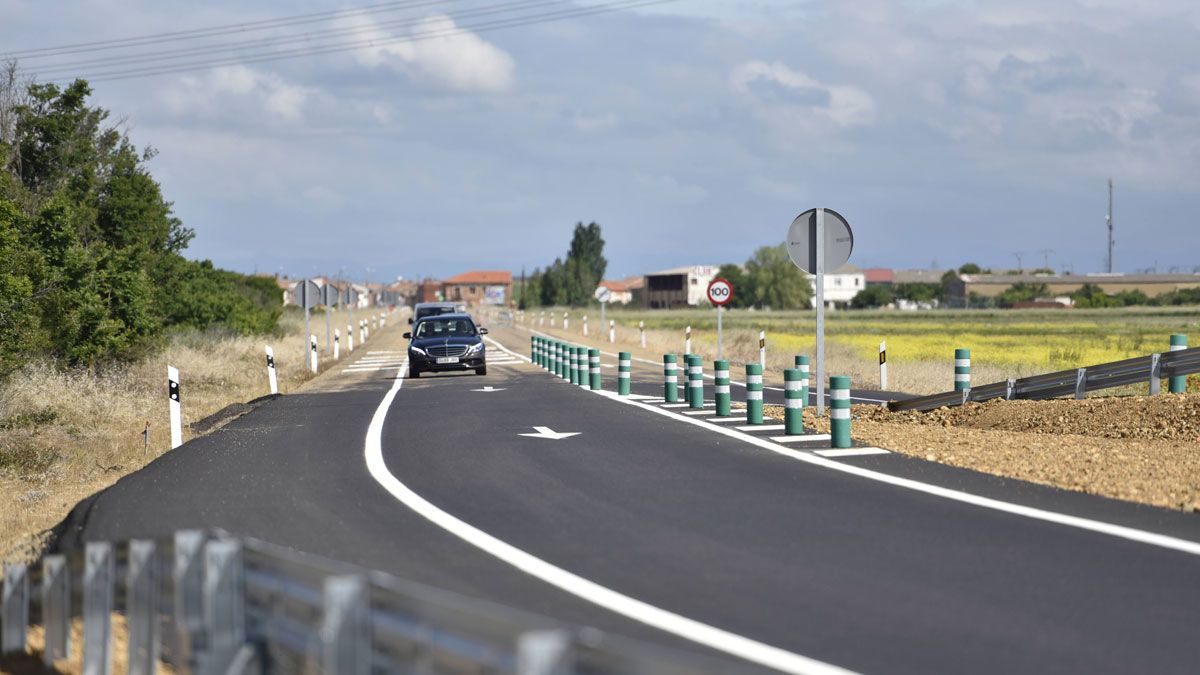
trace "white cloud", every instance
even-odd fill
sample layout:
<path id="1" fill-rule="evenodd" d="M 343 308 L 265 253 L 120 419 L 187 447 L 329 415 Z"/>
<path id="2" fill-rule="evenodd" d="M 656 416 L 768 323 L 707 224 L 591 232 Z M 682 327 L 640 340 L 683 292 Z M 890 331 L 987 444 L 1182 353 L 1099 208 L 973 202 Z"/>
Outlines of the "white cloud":
<path id="1" fill-rule="evenodd" d="M 382 30 L 369 17 L 356 17 L 342 22 L 365 31 L 365 37 L 376 43 L 356 50 L 353 54 L 359 62 L 370 67 L 386 66 L 420 80 L 430 81 L 456 91 L 489 93 L 509 90 L 515 81 L 515 62 L 508 53 L 468 31 L 460 32 L 452 18 L 444 15 L 428 17 L 412 28 L 409 35 L 411 40 L 397 41 L 397 37 Z"/>
<path id="2" fill-rule="evenodd" d="M 274 73 L 264 73 L 243 65 L 216 68 L 201 75 L 183 77 L 173 86 L 166 89 L 162 95 L 168 110 L 177 117 L 189 115 L 205 117 L 223 113 L 234 107 L 255 109 L 266 112 L 274 117 L 289 121 L 297 121 L 303 117 L 305 105 L 315 89 L 289 83 Z"/>
<path id="3" fill-rule="evenodd" d="M 780 62 L 769 63 L 759 60 L 752 60 L 737 66 L 731 74 L 731 82 L 735 90 L 744 95 L 755 96 L 754 84 L 763 82 L 802 94 L 801 99 L 783 104 L 802 107 L 813 113 L 825 116 L 839 127 L 868 125 L 874 121 L 876 108 L 874 99 L 867 91 L 854 86 L 825 84 Z"/>

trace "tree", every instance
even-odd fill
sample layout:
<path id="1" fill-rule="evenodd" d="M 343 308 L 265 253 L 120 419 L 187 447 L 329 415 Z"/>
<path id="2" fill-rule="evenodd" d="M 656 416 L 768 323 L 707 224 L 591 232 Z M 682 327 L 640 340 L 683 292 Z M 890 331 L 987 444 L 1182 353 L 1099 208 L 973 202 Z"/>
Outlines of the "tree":
<path id="1" fill-rule="evenodd" d="M 758 249 L 746 263 L 746 273 L 753 291 L 753 305 L 775 309 L 796 309 L 809 307 L 812 294 L 812 286 L 808 277 L 793 264 L 783 243 L 775 246 L 765 246 Z"/>
<path id="2" fill-rule="evenodd" d="M 733 296 L 726 307 L 739 308 L 749 307 L 753 304 L 754 292 L 749 276 L 744 272 L 740 266 L 733 264 L 724 264 L 719 267 L 716 276 L 728 280 L 733 287 Z"/>
<path id="3" fill-rule="evenodd" d="M 922 302 L 927 303 L 944 298 L 945 294 L 943 284 L 913 282 L 897 284 L 892 292 L 895 298 L 908 300 L 914 302 Z"/>
<path id="4" fill-rule="evenodd" d="M 994 301 L 996 305 L 1003 308 L 1012 307 L 1015 303 L 1032 301 L 1049 295 L 1049 290 L 1047 285 L 1043 283 L 1034 283 L 1018 282 L 999 294 Z"/>
<path id="5" fill-rule="evenodd" d="M 568 288 L 568 300 L 574 307 L 590 303 L 593 297 L 593 292 L 601 281 L 607 268 L 607 262 L 603 254 L 604 241 L 601 235 L 601 227 L 594 221 L 585 226 L 580 222 L 575 226 L 565 265 Z"/>
<path id="6" fill-rule="evenodd" d="M 862 309 L 869 308 L 877 308 L 891 304 L 894 300 L 892 292 L 885 285 L 869 285 L 857 293 L 851 301 L 851 307 Z"/>
<path id="7" fill-rule="evenodd" d="M 1105 293 L 1102 288 L 1095 284 L 1087 283 L 1082 286 L 1071 295 L 1074 305 L 1079 308 L 1102 308 L 1119 306 L 1120 303 Z"/>
<path id="8" fill-rule="evenodd" d="M 959 274 L 978 274 L 982 273 L 982 269 L 978 264 L 971 262 L 967 262 L 958 268 Z"/>

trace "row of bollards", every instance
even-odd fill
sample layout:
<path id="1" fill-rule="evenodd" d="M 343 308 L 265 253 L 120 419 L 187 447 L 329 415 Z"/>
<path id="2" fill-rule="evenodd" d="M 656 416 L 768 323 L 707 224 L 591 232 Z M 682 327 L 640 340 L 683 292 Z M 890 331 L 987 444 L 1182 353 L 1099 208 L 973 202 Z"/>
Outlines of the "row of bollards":
<path id="1" fill-rule="evenodd" d="M 531 336 L 531 361 L 555 375 L 573 384 L 593 390 L 599 390 L 603 387 L 600 362 L 600 350 L 549 338 Z M 623 380 L 624 386 L 628 388 L 628 370 Z"/>

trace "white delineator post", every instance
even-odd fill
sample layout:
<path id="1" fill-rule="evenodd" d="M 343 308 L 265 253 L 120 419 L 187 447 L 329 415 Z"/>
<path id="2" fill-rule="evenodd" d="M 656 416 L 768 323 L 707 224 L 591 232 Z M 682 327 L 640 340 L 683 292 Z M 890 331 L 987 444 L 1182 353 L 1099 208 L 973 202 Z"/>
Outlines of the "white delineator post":
<path id="1" fill-rule="evenodd" d="M 879 357 L 880 379 L 880 390 L 886 390 L 888 385 L 887 376 L 886 347 L 886 341 L 882 341 L 879 345 Z"/>
<path id="2" fill-rule="evenodd" d="M 278 393 L 278 385 L 276 369 L 274 361 L 273 348 L 269 345 L 265 347 L 267 370 L 270 390 L 270 394 L 274 395 Z"/>
<path id="3" fill-rule="evenodd" d="M 174 367 L 168 365 L 168 384 L 171 448 L 174 449 L 182 445 L 182 428 L 179 371 Z"/>
<path id="4" fill-rule="evenodd" d="M 644 321 L 639 321 L 640 346 L 644 349 L 646 348 L 646 341 L 645 332 Z"/>
<path id="5" fill-rule="evenodd" d="M 569 330 L 569 316 L 567 312 L 563 312 L 563 331 Z"/>
<path id="6" fill-rule="evenodd" d="M 765 331 L 760 331 L 759 338 L 759 362 L 761 367 L 765 370 L 766 360 L 765 335 Z"/>
<path id="7" fill-rule="evenodd" d="M 610 344 L 615 342 L 615 320 L 609 320 L 609 340 Z"/>
<path id="8" fill-rule="evenodd" d="M 587 315 L 583 315 L 582 318 L 583 332 L 583 336 L 586 337 L 588 336 L 588 322 Z"/>
<path id="9" fill-rule="evenodd" d="M 692 355 L 691 332 L 691 327 L 690 325 L 685 328 L 685 355 Z"/>
<path id="10" fill-rule="evenodd" d="M 339 329 L 334 329 L 333 342 L 333 358 L 335 361 L 340 359 L 340 333 Z"/>
<path id="11" fill-rule="evenodd" d="M 317 340 L 315 334 L 310 334 L 310 364 L 311 370 L 314 374 L 318 372 L 318 351 Z"/>
<path id="12" fill-rule="evenodd" d="M 348 353 L 352 353 L 354 348 L 354 344 L 352 326 L 348 322 L 347 327 L 347 337 L 348 343 L 347 345 Z"/>

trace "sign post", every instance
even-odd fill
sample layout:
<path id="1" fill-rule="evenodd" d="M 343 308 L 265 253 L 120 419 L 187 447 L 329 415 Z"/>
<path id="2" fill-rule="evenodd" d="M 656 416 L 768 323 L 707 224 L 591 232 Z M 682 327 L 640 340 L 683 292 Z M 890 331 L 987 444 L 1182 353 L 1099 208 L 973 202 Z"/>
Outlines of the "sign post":
<path id="1" fill-rule="evenodd" d="M 310 337 L 310 309 L 320 304 L 321 297 L 321 288 L 317 286 L 314 282 L 308 279 L 305 279 L 298 282 L 298 287 L 296 290 L 296 300 L 304 307 L 305 327 L 305 335 Z M 305 352 L 305 362 L 309 359 L 308 351 L 309 347 L 306 339 Z"/>
<path id="2" fill-rule="evenodd" d="M 604 286 L 598 286 L 594 292 L 594 297 L 600 302 L 600 322 L 601 330 L 606 324 L 606 304 L 611 300 L 612 290 Z"/>
<path id="3" fill-rule="evenodd" d="M 808 210 L 796 217 L 789 228 L 786 241 L 789 257 L 796 266 L 814 276 L 816 320 L 816 411 L 818 416 L 823 416 L 825 405 L 824 322 L 824 275 L 827 269 L 836 269 L 847 262 L 853 247 L 853 234 L 847 221 L 833 209 L 818 208 Z"/>
<path id="4" fill-rule="evenodd" d="M 723 333 L 722 318 L 725 305 L 731 301 L 734 290 L 732 285 L 729 281 L 718 277 L 711 281 L 707 289 L 707 297 L 717 310 L 717 360 L 723 359 Z"/>

